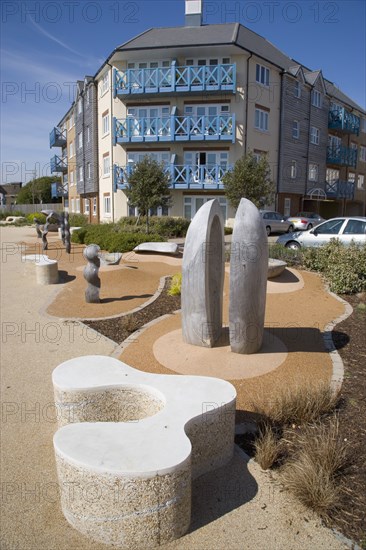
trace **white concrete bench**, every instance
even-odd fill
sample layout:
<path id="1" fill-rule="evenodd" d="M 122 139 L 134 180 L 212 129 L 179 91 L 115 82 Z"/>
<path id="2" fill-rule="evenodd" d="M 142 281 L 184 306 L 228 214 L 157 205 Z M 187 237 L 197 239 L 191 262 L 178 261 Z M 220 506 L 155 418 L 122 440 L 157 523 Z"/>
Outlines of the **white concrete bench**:
<path id="1" fill-rule="evenodd" d="M 53 284 L 57 284 L 59 280 L 58 265 L 57 260 L 53 260 L 49 259 L 44 259 L 35 262 L 36 276 L 36 280 L 37 284 L 44 285 Z"/>
<path id="2" fill-rule="evenodd" d="M 283 261 L 276 259 L 269 258 L 268 263 L 268 270 L 267 279 L 269 279 L 277 277 L 282 274 L 282 273 L 285 269 L 287 267 L 287 263 Z"/>
<path id="3" fill-rule="evenodd" d="M 55 369 L 52 376 L 60 428 L 53 438 L 60 487 L 63 513 L 72 526 L 95 541 L 127 548 L 154 547 L 182 536 L 189 528 L 191 511 L 191 479 L 227 463 L 233 455 L 236 393 L 232 384 L 218 378 L 150 374 L 136 370 L 113 358 L 101 356 L 85 356 L 66 361 Z M 76 488 L 71 495 L 70 487 Z"/>
<path id="4" fill-rule="evenodd" d="M 138 245 L 132 250 L 135 252 L 148 252 L 155 253 L 170 254 L 174 254 L 172 255 L 178 254 L 179 249 L 178 244 L 169 242 L 146 242 Z"/>

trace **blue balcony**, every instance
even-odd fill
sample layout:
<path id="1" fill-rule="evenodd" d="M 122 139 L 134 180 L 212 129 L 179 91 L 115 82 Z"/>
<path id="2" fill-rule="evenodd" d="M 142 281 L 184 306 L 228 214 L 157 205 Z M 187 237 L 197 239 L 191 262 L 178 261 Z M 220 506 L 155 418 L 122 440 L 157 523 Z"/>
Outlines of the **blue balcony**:
<path id="1" fill-rule="evenodd" d="M 328 118 L 328 128 L 333 129 L 340 130 L 347 133 L 359 135 L 360 127 L 360 118 L 346 110 L 347 109 L 343 108 L 336 108 L 329 111 Z"/>
<path id="2" fill-rule="evenodd" d="M 357 150 L 352 148 L 347 147 L 342 145 L 343 146 L 327 146 L 327 156 L 326 163 L 331 164 L 342 166 L 348 166 L 356 168 L 357 162 Z"/>
<path id="3" fill-rule="evenodd" d="M 67 160 L 66 158 L 62 158 L 57 155 L 55 155 L 55 156 L 51 158 L 50 165 L 51 173 L 59 172 L 66 173 L 67 171 Z"/>
<path id="4" fill-rule="evenodd" d="M 234 93 L 236 92 L 236 64 L 228 64 L 193 66 L 176 66 L 174 61 L 170 67 L 151 68 L 141 69 L 128 69 L 124 71 L 114 70 L 114 97 L 118 96 L 123 97 L 134 95 L 153 94 L 160 94 L 165 93 L 169 94 L 197 92 L 223 92 L 228 91 Z"/>
<path id="5" fill-rule="evenodd" d="M 170 175 L 172 189 L 210 190 L 222 190 L 224 187 L 222 181 L 225 174 L 232 169 L 232 165 L 219 165 L 215 164 L 205 165 L 183 165 L 167 164 L 166 169 Z M 130 165 L 122 167 L 114 164 L 114 189 L 127 189 L 129 176 L 133 170 L 134 165 Z"/>
<path id="6" fill-rule="evenodd" d="M 114 143 L 152 142 L 193 141 L 228 141 L 235 142 L 235 115 L 229 114 L 224 115 L 208 116 L 177 116 L 173 115 L 164 117 L 151 117 L 137 118 L 129 117 L 125 119 L 114 119 Z"/>
<path id="7" fill-rule="evenodd" d="M 332 199 L 353 199 L 355 190 L 355 183 L 350 181 L 343 181 L 337 180 L 333 182 L 326 182 L 325 187 L 325 191 L 327 198 Z"/>
<path id="8" fill-rule="evenodd" d="M 63 198 L 67 198 L 68 196 L 68 186 L 67 182 L 65 183 L 53 182 L 55 183 L 51 183 L 51 198 L 54 199 Z"/>
<path id="9" fill-rule="evenodd" d="M 55 147 L 65 147 L 67 142 L 66 135 L 66 131 L 62 132 L 59 128 L 55 127 L 54 127 L 52 131 L 50 133 L 50 148 Z"/>

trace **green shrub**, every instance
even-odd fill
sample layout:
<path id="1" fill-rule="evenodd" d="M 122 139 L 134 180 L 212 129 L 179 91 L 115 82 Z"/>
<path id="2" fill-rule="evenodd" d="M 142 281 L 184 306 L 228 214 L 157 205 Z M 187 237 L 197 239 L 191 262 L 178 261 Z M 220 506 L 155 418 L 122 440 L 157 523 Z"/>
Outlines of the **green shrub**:
<path id="1" fill-rule="evenodd" d="M 233 229 L 234 228 L 230 227 L 225 226 L 224 229 L 224 234 L 227 235 L 231 235 L 233 231 Z"/>
<path id="2" fill-rule="evenodd" d="M 161 235 L 154 233 L 147 234 L 144 232 L 128 231 L 119 224 L 102 224 L 98 225 L 94 224 L 92 225 L 87 225 L 74 232 L 71 237 L 72 242 L 80 244 L 95 244 L 99 245 L 101 249 L 110 252 L 126 252 L 130 251 L 136 246 L 144 242 L 150 241 L 155 242 L 165 240 Z"/>
<path id="3" fill-rule="evenodd" d="M 35 223 L 33 218 L 37 218 L 38 219 L 40 224 L 45 224 L 46 222 L 46 218 L 45 214 L 39 213 L 31 213 L 26 216 L 27 221 L 32 224 Z"/>
<path id="4" fill-rule="evenodd" d="M 19 211 L 0 211 L 0 220 L 4 220 L 9 216 L 25 216 L 25 214 L 23 212 Z"/>
<path id="5" fill-rule="evenodd" d="M 151 232 L 160 234 L 168 238 L 174 238 L 185 237 L 190 223 L 190 220 L 180 217 L 175 218 L 175 217 L 164 216 L 160 217 L 156 216 L 149 217 L 149 224 Z M 138 218 L 134 217 L 123 217 L 118 221 L 117 225 L 124 228 L 128 228 L 129 231 L 138 232 L 143 232 L 146 225 L 146 218 L 142 217 Z"/>
<path id="6" fill-rule="evenodd" d="M 303 254 L 302 250 L 295 250 L 287 248 L 280 244 L 269 244 L 269 257 L 275 259 L 281 260 L 286 262 L 290 266 L 298 266 L 302 264 L 302 254 Z"/>
<path id="7" fill-rule="evenodd" d="M 80 214 L 71 213 L 69 216 L 69 226 L 80 227 L 86 226 L 88 223 L 88 219 L 86 215 Z"/>
<path id="8" fill-rule="evenodd" d="M 168 289 L 168 293 L 170 296 L 174 296 L 181 295 L 182 275 L 181 273 L 177 273 L 172 277 L 169 290 Z"/>

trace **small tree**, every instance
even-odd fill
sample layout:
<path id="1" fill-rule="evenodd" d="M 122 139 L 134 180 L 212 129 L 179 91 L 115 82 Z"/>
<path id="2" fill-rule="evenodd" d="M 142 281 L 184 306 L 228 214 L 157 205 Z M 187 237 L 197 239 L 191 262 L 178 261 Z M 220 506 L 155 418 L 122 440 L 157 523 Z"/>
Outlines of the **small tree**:
<path id="1" fill-rule="evenodd" d="M 51 192 L 51 184 L 54 182 L 60 182 L 62 178 L 58 177 L 43 176 L 43 177 L 34 179 L 29 181 L 26 185 L 22 187 L 17 196 L 17 204 L 30 204 L 49 203 L 53 202 Z"/>
<path id="2" fill-rule="evenodd" d="M 137 207 L 139 212 L 142 216 L 146 216 L 146 230 L 149 234 L 149 209 L 161 206 L 168 206 L 170 203 L 170 178 L 163 165 L 154 160 L 150 157 L 146 155 L 141 161 L 136 164 L 129 178 L 126 193 L 131 204 Z"/>
<path id="3" fill-rule="evenodd" d="M 237 161 L 233 169 L 225 174 L 223 181 L 225 189 L 225 193 L 232 207 L 237 208 L 240 202 L 241 198 L 246 198 L 253 202 L 258 208 L 263 206 L 272 202 L 274 198 L 274 185 L 270 178 L 270 168 L 267 160 L 264 156 L 258 161 L 251 151 Z"/>

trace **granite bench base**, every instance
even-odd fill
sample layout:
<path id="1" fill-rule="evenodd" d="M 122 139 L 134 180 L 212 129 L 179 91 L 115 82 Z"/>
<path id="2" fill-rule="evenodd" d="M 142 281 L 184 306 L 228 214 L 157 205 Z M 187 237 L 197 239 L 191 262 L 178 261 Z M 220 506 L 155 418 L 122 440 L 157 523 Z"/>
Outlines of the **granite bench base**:
<path id="1" fill-rule="evenodd" d="M 234 443 L 236 390 L 230 383 L 216 378 L 151 374 L 138 371 L 113 358 L 102 356 L 84 356 L 62 363 L 53 371 L 53 384 L 60 428 L 54 436 L 54 447 L 61 492 L 62 510 L 68 522 L 75 528 L 95 541 L 123 548 L 138 548 L 158 546 L 182 536 L 189 527 L 191 515 L 191 480 L 228 462 L 232 458 Z"/>

